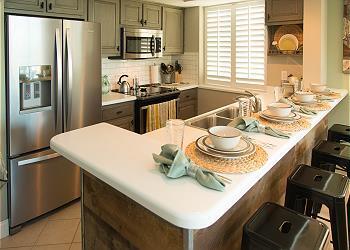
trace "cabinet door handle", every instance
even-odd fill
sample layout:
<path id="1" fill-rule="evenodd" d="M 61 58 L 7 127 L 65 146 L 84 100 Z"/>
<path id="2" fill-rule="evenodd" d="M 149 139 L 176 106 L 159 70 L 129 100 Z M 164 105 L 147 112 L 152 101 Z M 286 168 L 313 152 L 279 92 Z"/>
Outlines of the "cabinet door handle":
<path id="1" fill-rule="evenodd" d="M 119 53 L 120 49 L 120 46 L 117 46 L 117 50 Z"/>
<path id="2" fill-rule="evenodd" d="M 147 20 L 146 20 L 143 22 L 145 26 L 146 24 L 147 26 Z"/>
<path id="3" fill-rule="evenodd" d="M 270 14 L 267 14 L 267 18 L 269 21 L 270 17 Z"/>
<path id="4" fill-rule="evenodd" d="M 191 96 L 187 95 L 186 98 L 189 98 Z"/>
<path id="5" fill-rule="evenodd" d="M 41 1 L 40 4 L 40 8 L 43 9 L 44 9 L 44 1 Z"/>
<path id="6" fill-rule="evenodd" d="M 143 19 L 140 20 L 141 25 L 143 25 Z"/>
<path id="7" fill-rule="evenodd" d="M 116 114 L 119 115 L 123 113 L 123 111 L 117 111 Z"/>
<path id="8" fill-rule="evenodd" d="M 49 3 L 48 8 L 50 10 L 52 10 L 52 3 Z"/>
<path id="9" fill-rule="evenodd" d="M 163 48 L 163 51 L 167 50 L 166 49 L 165 45 Z"/>

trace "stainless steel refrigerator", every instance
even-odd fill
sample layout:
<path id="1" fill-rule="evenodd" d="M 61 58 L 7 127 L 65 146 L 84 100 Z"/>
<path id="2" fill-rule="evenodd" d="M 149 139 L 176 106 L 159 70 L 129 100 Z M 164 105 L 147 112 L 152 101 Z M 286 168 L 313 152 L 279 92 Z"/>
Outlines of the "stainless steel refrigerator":
<path id="1" fill-rule="evenodd" d="M 89 22 L 21 16 L 7 15 L 6 20 L 6 99 L 6 153 L 9 176 L 8 194 L 9 210 L 10 232 L 15 233 L 23 223 L 74 200 L 80 196 L 80 172 L 79 168 L 50 149 L 49 144 L 51 138 L 57 134 L 97 123 L 101 120 L 101 29 L 99 24 Z"/>

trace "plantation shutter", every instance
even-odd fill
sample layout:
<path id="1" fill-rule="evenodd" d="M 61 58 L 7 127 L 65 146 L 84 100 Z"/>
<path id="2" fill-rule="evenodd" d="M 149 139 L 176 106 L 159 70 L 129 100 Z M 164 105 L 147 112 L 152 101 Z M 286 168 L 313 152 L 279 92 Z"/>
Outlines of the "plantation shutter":
<path id="1" fill-rule="evenodd" d="M 255 3 L 257 2 L 246 5 L 240 6 L 239 5 L 235 7 L 236 19 L 236 42 L 235 46 L 236 52 L 236 83 L 255 84 L 264 84 L 265 60 L 265 18 L 264 20 L 265 12 L 265 8 L 264 3 Z"/>
<path id="2" fill-rule="evenodd" d="M 231 82 L 231 35 L 232 31 L 231 23 L 232 7 L 222 7 L 218 9 L 208 9 L 206 15 L 206 74 L 207 80 L 217 81 L 224 82 Z"/>

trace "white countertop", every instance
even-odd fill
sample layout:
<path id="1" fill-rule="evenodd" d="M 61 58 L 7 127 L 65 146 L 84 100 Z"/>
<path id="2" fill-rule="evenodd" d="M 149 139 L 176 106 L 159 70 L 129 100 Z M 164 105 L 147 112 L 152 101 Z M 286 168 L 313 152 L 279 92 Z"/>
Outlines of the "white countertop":
<path id="1" fill-rule="evenodd" d="M 261 134 L 249 133 L 249 136 L 260 142 L 266 142 L 276 145 L 272 148 L 266 148 L 269 155 L 269 160 L 262 168 L 254 172 L 246 174 L 227 174 L 226 176 L 232 179 L 232 184 L 227 186 L 224 192 L 219 192 L 203 187 L 190 177 L 184 177 L 177 179 L 169 179 L 159 172 L 152 159 L 152 153 L 159 153 L 161 144 L 166 143 L 166 130 L 162 129 L 143 135 L 139 135 L 129 131 L 104 123 L 57 135 L 51 141 L 51 148 L 103 181 L 167 221 L 179 227 L 190 229 L 200 229 L 205 228 L 213 224 L 223 215 L 256 183 L 293 147 L 318 123 L 331 111 L 323 111 L 311 120 L 312 128 L 294 134 L 290 139 L 280 139 Z M 207 132 L 186 126 L 184 142 L 185 146 Z M 337 100 L 331 104 L 334 108 L 341 100 Z M 346 95 L 347 91 L 341 91 L 343 99 Z"/>
<path id="2" fill-rule="evenodd" d="M 132 101 L 136 100 L 136 97 L 134 96 L 124 94 L 113 92 L 109 92 L 108 94 L 102 95 L 102 106 L 104 106 L 116 104 L 125 102 Z"/>
<path id="3" fill-rule="evenodd" d="M 102 106 L 104 106 L 116 104 L 125 102 L 132 101 L 136 100 L 136 97 L 134 96 L 124 94 L 113 92 L 109 92 L 108 94 L 102 95 Z M 175 87 L 181 91 L 196 88 L 199 86 L 196 84 L 171 84 L 165 85 L 165 84 L 161 86 L 168 87 Z"/>

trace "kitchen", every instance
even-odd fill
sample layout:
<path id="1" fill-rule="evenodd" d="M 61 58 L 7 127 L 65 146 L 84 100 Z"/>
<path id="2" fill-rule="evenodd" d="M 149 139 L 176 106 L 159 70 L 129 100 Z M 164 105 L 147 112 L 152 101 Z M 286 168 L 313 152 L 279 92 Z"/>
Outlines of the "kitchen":
<path id="1" fill-rule="evenodd" d="M 220 1 L 220 6 L 212 6 L 212 1 L 154 1 L 148 2 L 111 0 L 105 1 L 96 0 L 86 1 L 28 1 L 24 5 L 23 1 L 9 0 L 1 3 L 4 10 L 1 15 L 54 17 L 63 21 L 62 38 L 59 33 L 57 40 L 61 39 L 62 57 L 68 64 L 62 66 L 62 73 L 51 71 L 54 76 L 63 74 L 62 82 L 69 81 L 69 74 L 73 78 L 72 82 L 86 82 L 86 88 L 76 87 L 78 91 L 72 90 L 73 95 L 83 90 L 86 95 L 82 97 L 78 95 L 71 99 L 67 107 L 63 104 L 63 119 L 69 112 L 83 124 L 76 123 L 69 127 L 66 122 L 57 120 L 64 127 L 60 131 L 65 132 L 103 121 L 116 127 L 101 127 L 100 138 L 95 138 L 95 133 L 87 134 L 82 129 L 81 140 L 83 145 L 75 144 L 73 148 L 82 148 L 81 154 L 93 140 L 96 144 L 93 152 L 99 157 L 103 156 L 107 164 L 112 155 L 116 162 L 128 152 L 136 153 L 139 159 L 138 164 L 142 161 L 149 163 L 153 162 L 152 153 L 159 153 L 160 149 L 159 143 L 154 143 L 145 138 L 154 139 L 164 143 L 164 129 L 157 129 L 165 125 L 167 118 L 178 118 L 186 120 L 189 126 L 205 116 L 216 114 L 229 107 L 239 97 L 250 96 L 243 91 L 249 90 L 259 95 L 264 109 L 270 102 L 277 101 L 271 98 L 277 91 L 283 80 L 288 87 L 288 75 L 292 74 L 298 77 L 299 85 L 302 76 L 305 89 L 310 88 L 312 83 L 326 83 L 328 87 L 341 94 L 338 99 L 330 103 L 329 111 L 322 111 L 317 117 L 310 119 L 310 127 L 293 135 L 291 139 L 284 141 L 276 140 L 270 136 L 266 137 L 249 133 L 249 136 L 257 141 L 281 145 L 278 152 L 281 157 L 289 152 L 297 143 L 301 144 L 306 143 L 309 148 L 300 156 L 300 149 L 295 149 L 299 160 L 293 163 L 283 175 L 283 183 L 272 200 L 262 195 L 262 200 L 285 204 L 281 199 L 289 172 L 296 167 L 296 163 L 311 163 L 311 152 L 316 140 L 323 139 L 328 122 L 329 127 L 334 123 L 349 125 L 349 101 L 347 94 L 349 87 L 349 77 L 342 72 L 343 1 L 303 1 L 269 1 Z M 7 186 L 15 185 L 6 192 L 6 184 L 1 190 L 1 236 L 12 235 L 0 241 L 0 248 L 58 249 L 81 248 L 81 242 L 89 244 L 91 235 L 80 238 L 80 204 L 74 200 L 80 196 L 79 176 L 72 167 L 67 169 L 67 175 L 75 180 L 67 181 L 75 187 L 63 186 L 59 183 L 68 180 L 59 175 L 60 171 L 51 175 L 54 187 L 75 191 L 60 205 L 56 204 L 31 215 L 25 213 L 28 219 L 12 224 L 16 220 L 14 216 L 30 210 L 34 200 L 41 198 L 31 192 L 32 188 L 24 185 L 18 194 L 14 195 L 13 191 L 18 183 L 12 180 L 14 171 L 8 169 L 10 179 Z M 70 161 L 67 166 L 73 162 L 80 167 L 96 176 L 136 202 L 167 221 L 181 228 L 191 229 L 188 225 L 177 224 L 168 217 L 159 214 L 160 208 L 153 210 L 150 206 L 155 198 L 138 190 L 135 198 L 127 190 L 136 186 L 119 187 L 127 180 L 119 180 L 119 176 L 113 176 L 119 181 L 103 178 L 97 167 L 88 166 L 84 163 L 93 159 L 75 157 L 73 153 L 63 148 L 71 146 L 68 142 L 62 144 L 55 142 L 56 138 L 51 142 L 51 147 Z M 256 32 L 257 43 L 250 48 L 235 45 L 240 37 L 234 35 L 239 28 L 245 28 L 238 25 L 233 27 L 227 17 L 238 22 L 250 16 L 243 11 L 248 7 L 252 12 L 252 22 L 257 21 L 251 32 Z M 72 25 L 74 19 L 101 22 L 101 45 L 96 41 L 75 37 L 74 27 L 70 26 L 71 34 L 64 34 L 67 25 Z M 270 162 L 261 171 L 253 172 L 253 182 L 244 184 L 244 177 L 248 174 L 223 174 L 227 178 L 239 181 L 242 175 L 242 187 L 235 189 L 235 183 L 227 185 L 227 189 L 224 193 L 238 199 L 249 190 L 249 185 L 253 185 L 269 171 L 274 164 Z M 177 187 L 180 193 L 194 188 L 198 195 L 206 194 L 214 202 L 222 196 L 214 191 L 209 191 L 185 177 L 167 184 L 170 192 L 174 192 Z M 20 70 L 24 80 L 35 83 L 38 79 L 31 80 L 30 71 L 46 77 L 50 71 L 49 65 L 55 65 L 55 63 L 25 62 L 19 66 L 38 65 L 45 65 L 41 68 L 24 68 Z M 294 54 L 283 53 L 273 42 L 279 41 L 284 34 L 293 32 L 299 44 L 294 49 Z M 165 102 L 174 103 L 166 107 L 166 117 L 157 122 L 149 122 L 149 105 Z M 209 49 L 212 36 L 218 30 L 207 28 L 212 24 L 223 28 L 221 44 L 217 45 L 218 53 L 213 58 Z M 203 129 L 186 126 L 183 149 L 194 140 L 204 135 Z M 16 41 L 22 41 L 23 30 L 16 28 L 24 26 L 32 35 L 35 27 L 33 19 L 23 19 L 21 24 L 14 24 L 13 33 L 22 38 Z M 251 217 L 263 202 L 251 205 L 249 212 L 233 233 L 235 240 L 242 237 L 242 225 Z M 244 51 L 236 55 L 235 51 L 240 49 L 257 49 L 257 55 L 248 56 L 248 60 L 253 60 L 256 65 L 246 68 Z M 134 90 L 127 94 L 113 92 L 108 90 L 120 88 L 118 82 L 128 81 L 123 85 L 126 90 L 137 85 L 141 88 Z M 89 47 L 102 47 L 102 60 L 95 60 L 90 51 L 84 49 Z M 19 58 L 28 47 L 16 43 L 10 51 Z M 26 163 L 30 158 L 24 158 L 18 161 L 16 157 L 21 154 L 17 152 L 12 155 L 2 156 L 4 160 Z M 102 237 L 94 239 L 108 249 L 112 248 L 109 241 Z M 100 120 L 95 122 L 97 118 L 89 117 L 93 110 L 102 111 Z M 7 197 L 16 197 L 19 203 L 7 205 Z M 80 76 L 78 65 L 85 65 L 84 76 Z M 37 131 L 33 130 L 21 138 L 32 138 Z M 153 172 L 159 181 L 168 182 L 157 172 Z M 251 78 L 244 76 L 245 70 L 254 71 Z M 3 61 L 4 77 L 10 65 Z M 128 131 L 143 133 L 155 130 L 140 137 Z M 65 48 L 68 40 L 75 40 L 71 48 Z M 162 82 L 162 86 L 145 86 L 145 84 Z M 161 204 L 165 212 L 173 211 L 165 204 Z M 13 139 L 12 145 L 18 143 L 19 139 L 9 136 L 8 140 Z M 73 201 L 61 209 L 50 211 L 68 202 Z M 232 201 L 225 206 L 241 207 Z M 29 111 L 37 104 L 27 102 Z M 146 166 L 152 170 L 157 170 L 154 163 Z M 188 211 L 200 209 L 189 204 Z M 2 28 L 2 43 L 7 40 Z M 101 96 L 95 94 L 101 91 L 110 92 Z M 276 165 L 280 159 L 269 157 Z M 27 157 L 30 150 L 24 149 L 24 157 Z M 89 103 L 89 106 L 78 108 L 82 103 Z M 61 220 L 56 218 L 55 213 L 61 213 Z M 288 43 L 292 40 L 295 47 L 295 39 L 289 36 Z M 162 62 L 167 67 L 171 65 L 169 72 L 163 67 Z M 2 138 L 2 147 L 9 143 Z M 106 135 L 102 130 L 111 131 L 110 136 Z M 68 234 L 59 239 L 63 230 Z M 135 164 L 132 159 L 124 165 Z M 183 84 L 164 84 L 177 81 Z M 64 215 L 64 211 L 72 212 L 72 215 Z M 212 70 L 211 65 L 222 65 Z M 15 214 L 13 207 L 21 208 Z M 286 10 L 291 9 L 297 12 L 292 14 Z M 19 106 L 26 108 L 24 100 Z M 92 56 L 82 58 L 82 53 Z M 106 141 L 99 145 L 101 137 Z M 85 245 L 85 249 L 94 248 L 89 245 Z M 147 31 L 152 33 L 142 38 Z M 268 179 L 263 181 L 268 183 L 274 180 Z M 153 178 L 154 185 L 160 184 Z M 103 83 L 97 86 L 93 81 Z M 50 103 L 40 106 L 54 106 Z M 96 103 L 102 103 L 102 110 Z M 150 199 L 140 198 L 141 194 Z M 129 247 L 136 243 L 131 240 Z M 18 94 L 10 95 L 10 100 Z M 116 130 L 118 126 L 126 130 Z M 37 148 L 47 148 L 49 144 Z M 116 142 L 109 142 L 107 138 L 112 139 Z M 239 245 L 234 245 L 233 249 L 239 248 Z M 121 250 L 127 247 L 120 245 Z M 231 37 L 227 41 L 227 33 Z M 42 94 L 46 89 L 42 86 Z M 267 153 L 271 156 L 271 152 L 267 149 Z M 69 61 L 73 62 L 71 69 Z M 69 106 L 75 107 L 69 111 Z M 186 234 L 192 231 L 186 229 Z M 56 27 L 53 32 L 55 38 Z M 4 103 L 4 94 L 1 99 Z M 115 234 L 114 230 L 108 233 Z M 180 66 L 175 65 L 176 60 Z M 88 179 L 89 175 L 82 177 Z M 219 211 L 214 217 L 219 216 Z M 144 248 L 149 248 L 145 243 Z M 94 249 L 99 249 L 96 244 Z M 143 181 L 136 178 L 135 181 Z M 50 191 L 46 195 L 51 196 Z M 6 152 L 3 147 L 2 152 Z"/>

